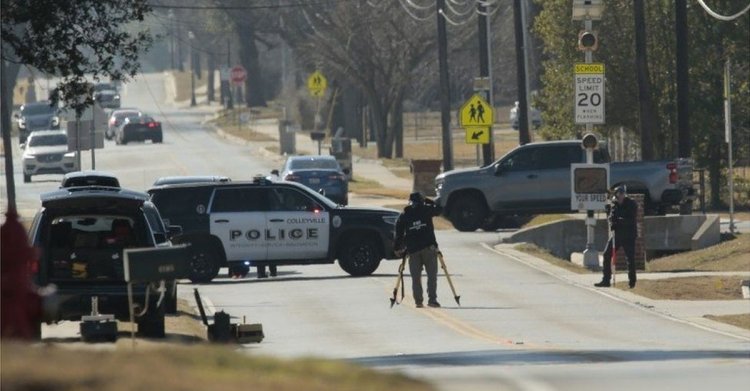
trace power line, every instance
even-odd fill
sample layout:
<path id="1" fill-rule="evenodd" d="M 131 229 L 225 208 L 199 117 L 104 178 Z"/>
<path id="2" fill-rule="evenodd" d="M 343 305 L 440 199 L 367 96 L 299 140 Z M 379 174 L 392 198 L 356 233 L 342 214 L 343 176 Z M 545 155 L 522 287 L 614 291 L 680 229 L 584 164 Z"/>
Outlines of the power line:
<path id="1" fill-rule="evenodd" d="M 704 0 L 697 0 L 698 2 L 708 14 L 716 19 L 723 21 L 732 21 L 740 17 L 749 11 L 750 11 L 750 3 L 741 11 L 733 15 L 726 16 L 719 14 L 712 10 L 705 4 Z"/>
<path id="2" fill-rule="evenodd" d="M 179 9 L 202 10 L 246 10 L 269 9 L 274 9 L 291 8 L 324 5 L 330 5 L 333 3 L 348 1 L 350 0 L 323 0 L 316 2 L 294 2 L 282 4 L 247 5 L 240 6 L 218 5 L 207 6 L 193 5 L 176 5 L 154 4 L 149 5 L 151 8 L 164 9 Z"/>

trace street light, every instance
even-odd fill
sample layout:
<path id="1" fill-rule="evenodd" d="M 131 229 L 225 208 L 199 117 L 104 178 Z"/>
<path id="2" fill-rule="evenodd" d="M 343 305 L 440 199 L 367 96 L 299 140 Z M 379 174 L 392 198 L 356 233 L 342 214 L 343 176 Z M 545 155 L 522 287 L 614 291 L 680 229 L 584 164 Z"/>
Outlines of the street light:
<path id="1" fill-rule="evenodd" d="M 193 32 L 189 30 L 188 36 L 190 43 L 191 70 L 191 101 L 190 106 L 193 107 L 197 105 L 195 93 L 195 63 L 194 44 L 194 40 L 195 36 Z"/>

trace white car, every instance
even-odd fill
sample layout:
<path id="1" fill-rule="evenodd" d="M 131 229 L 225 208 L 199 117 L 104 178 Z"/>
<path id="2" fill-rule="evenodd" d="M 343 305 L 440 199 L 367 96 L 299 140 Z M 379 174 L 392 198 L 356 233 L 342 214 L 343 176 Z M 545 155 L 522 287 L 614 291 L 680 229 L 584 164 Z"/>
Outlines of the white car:
<path id="1" fill-rule="evenodd" d="M 20 146 L 24 149 L 22 160 L 24 183 L 30 183 L 32 175 L 51 174 L 64 174 L 79 170 L 76 157 L 74 152 L 68 152 L 68 142 L 66 132 L 58 130 L 45 130 L 43 131 L 34 131 L 29 135 L 26 143 Z"/>

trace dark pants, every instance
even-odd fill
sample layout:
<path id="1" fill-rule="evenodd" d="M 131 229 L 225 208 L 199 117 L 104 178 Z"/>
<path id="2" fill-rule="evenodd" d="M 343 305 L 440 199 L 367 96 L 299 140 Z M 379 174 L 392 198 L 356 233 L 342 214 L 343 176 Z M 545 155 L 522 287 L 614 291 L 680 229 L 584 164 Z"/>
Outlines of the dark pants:
<path id="1" fill-rule="evenodd" d="M 615 246 L 614 253 L 620 248 L 623 248 L 626 255 L 628 267 L 628 276 L 630 282 L 635 283 L 636 279 L 635 250 L 635 235 L 629 234 L 621 234 L 616 234 L 608 241 L 603 254 L 603 281 L 610 282 L 612 273 L 611 262 L 613 254 L 613 240 Z"/>
<path id="2" fill-rule="evenodd" d="M 427 289 L 429 302 L 437 302 L 437 296 L 436 292 L 437 286 L 437 273 L 438 269 L 437 260 L 437 250 L 433 245 L 422 250 L 409 254 L 409 268 L 412 279 L 412 286 L 414 301 L 419 304 L 423 302 L 423 290 L 421 282 L 421 277 L 423 266 L 427 275 Z"/>

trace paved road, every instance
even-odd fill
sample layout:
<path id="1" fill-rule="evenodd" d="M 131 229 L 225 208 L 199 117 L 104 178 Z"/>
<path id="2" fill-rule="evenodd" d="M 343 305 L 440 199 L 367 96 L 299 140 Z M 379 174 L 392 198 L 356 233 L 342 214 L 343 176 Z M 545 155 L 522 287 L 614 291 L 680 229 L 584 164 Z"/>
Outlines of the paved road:
<path id="1" fill-rule="evenodd" d="M 264 280 L 233 280 L 221 278 L 211 284 L 197 287 L 216 309 L 223 309 L 237 317 L 247 316 L 248 321 L 263 323 L 267 337 L 261 344 L 242 347 L 249 352 L 291 357 L 311 355 L 345 359 L 386 371 L 401 371 L 430 380 L 444 390 L 490 390 L 507 389 L 530 390 L 633 389 L 732 390 L 750 385 L 750 342 L 678 323 L 558 279 L 480 244 L 496 242 L 499 234 L 439 232 L 439 241 L 462 298 L 462 307 L 456 307 L 444 278 L 439 279 L 439 294 L 443 309 L 416 309 L 408 296 L 404 303 L 390 310 L 389 297 L 395 281 L 396 262 L 384 262 L 373 277 L 350 278 L 336 265 L 281 268 L 279 278 Z M 234 147 L 206 132 L 199 124 L 203 117 L 180 110 L 156 105 L 165 100 L 160 75 L 148 75 L 128 86 L 124 93 L 125 105 L 138 105 L 160 117 L 165 117 L 165 145 L 135 144 L 123 146 L 108 145 L 98 156 L 98 167 L 118 174 L 125 185 L 143 190 L 158 176 L 180 174 L 223 174 L 242 179 L 268 170 L 270 165 L 253 155 L 251 147 Z M 56 182 L 48 181 L 18 186 L 21 200 L 32 205 L 40 190 L 55 188 Z M 193 285 L 181 285 L 179 295 L 190 299 Z"/>

